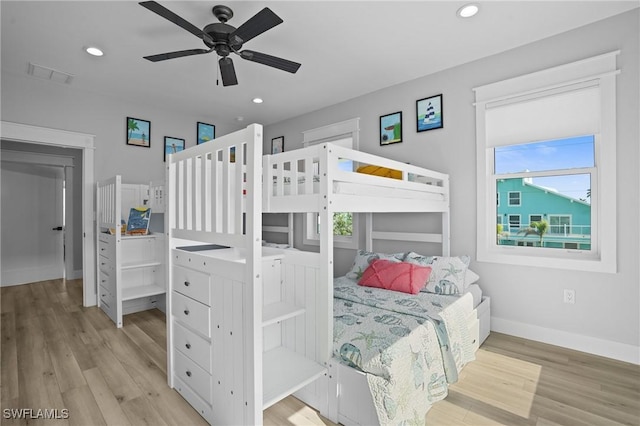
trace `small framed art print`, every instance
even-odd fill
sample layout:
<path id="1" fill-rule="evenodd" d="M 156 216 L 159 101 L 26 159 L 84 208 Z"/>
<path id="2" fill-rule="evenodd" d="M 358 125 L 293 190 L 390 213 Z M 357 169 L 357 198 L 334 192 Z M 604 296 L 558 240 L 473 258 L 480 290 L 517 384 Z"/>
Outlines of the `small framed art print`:
<path id="1" fill-rule="evenodd" d="M 402 111 L 380 116 L 380 145 L 387 145 L 402 142 Z"/>
<path id="2" fill-rule="evenodd" d="M 275 154 L 279 153 L 284 152 L 284 136 L 280 136 L 280 137 L 273 138 L 271 144 L 271 154 Z"/>
<path id="3" fill-rule="evenodd" d="M 416 101 L 417 131 L 418 132 L 426 131 L 441 128 L 443 128 L 442 97 L 442 93 L 438 95 L 422 99 Z"/>
<path id="4" fill-rule="evenodd" d="M 164 138 L 164 161 L 166 162 L 167 155 L 176 153 L 185 150 L 185 140 L 183 139 L 166 136 Z"/>
<path id="5" fill-rule="evenodd" d="M 197 122 L 197 145 L 215 139 L 215 126 L 213 125 L 201 122 Z"/>
<path id="6" fill-rule="evenodd" d="M 138 119 L 137 118 L 127 117 L 127 121 L 126 140 L 127 145 L 131 145 L 145 147 L 150 148 L 150 121 Z"/>

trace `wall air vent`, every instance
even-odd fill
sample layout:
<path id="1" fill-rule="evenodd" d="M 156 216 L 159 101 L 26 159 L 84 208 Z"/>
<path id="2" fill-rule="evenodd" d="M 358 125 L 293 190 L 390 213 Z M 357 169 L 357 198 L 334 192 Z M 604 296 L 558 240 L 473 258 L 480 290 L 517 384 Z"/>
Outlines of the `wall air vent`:
<path id="1" fill-rule="evenodd" d="M 28 67 L 27 73 L 32 76 L 43 79 L 54 81 L 59 83 L 70 84 L 75 76 L 71 74 L 56 70 L 29 62 Z"/>

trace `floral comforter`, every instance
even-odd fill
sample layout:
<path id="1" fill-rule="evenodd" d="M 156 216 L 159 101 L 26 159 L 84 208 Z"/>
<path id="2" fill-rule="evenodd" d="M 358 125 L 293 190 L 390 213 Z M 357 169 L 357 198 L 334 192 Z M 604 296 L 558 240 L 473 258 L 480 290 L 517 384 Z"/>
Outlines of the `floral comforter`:
<path id="1" fill-rule="evenodd" d="M 445 398 L 447 394 L 448 384 L 456 382 L 459 372 L 464 365 L 475 358 L 472 348 L 472 338 L 468 330 L 467 318 L 473 308 L 472 296 L 468 294 L 459 297 L 422 293 L 414 295 L 373 288 L 358 286 L 356 282 L 344 276 L 334 280 L 334 355 L 343 362 L 366 373 L 379 420 L 381 425 L 414 424 L 423 425 L 425 416 L 432 403 Z"/>

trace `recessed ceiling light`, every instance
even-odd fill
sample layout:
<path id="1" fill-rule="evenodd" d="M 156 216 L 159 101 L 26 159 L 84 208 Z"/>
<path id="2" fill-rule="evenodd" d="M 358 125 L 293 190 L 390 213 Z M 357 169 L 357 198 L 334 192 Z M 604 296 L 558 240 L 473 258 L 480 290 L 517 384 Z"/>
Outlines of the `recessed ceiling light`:
<path id="1" fill-rule="evenodd" d="M 239 116 L 234 119 L 239 122 L 240 122 L 244 120 L 244 117 L 240 116 Z"/>
<path id="2" fill-rule="evenodd" d="M 97 47 L 89 46 L 90 47 L 85 47 L 85 51 L 89 54 L 93 56 L 97 56 L 99 57 L 104 55 L 103 51 Z"/>
<path id="3" fill-rule="evenodd" d="M 463 6 L 457 11 L 457 15 L 462 18 L 468 18 L 473 16 L 477 14 L 479 10 L 479 6 L 476 4 L 468 4 Z"/>
<path id="4" fill-rule="evenodd" d="M 257 104 L 263 103 L 263 99 L 259 98 L 254 98 L 252 101 Z"/>

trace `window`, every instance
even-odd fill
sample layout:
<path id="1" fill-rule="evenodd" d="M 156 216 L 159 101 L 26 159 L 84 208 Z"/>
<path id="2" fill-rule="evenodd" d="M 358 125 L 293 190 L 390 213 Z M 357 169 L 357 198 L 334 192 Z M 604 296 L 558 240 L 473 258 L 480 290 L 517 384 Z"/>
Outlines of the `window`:
<path id="1" fill-rule="evenodd" d="M 508 216 L 508 221 L 509 227 L 508 231 L 513 232 L 518 232 L 520 229 L 520 215 L 519 215 L 512 214 Z"/>
<path id="2" fill-rule="evenodd" d="M 478 213 L 477 248 L 479 261 L 607 272 L 616 272 L 616 123 L 615 100 L 616 52 L 595 57 L 476 88 L 477 164 Z M 507 203 L 499 203 L 499 193 L 507 193 Z M 496 238 L 496 224 L 502 225 Z"/>
<path id="3" fill-rule="evenodd" d="M 549 221 L 550 227 L 549 232 L 550 234 L 563 235 L 568 235 L 573 234 L 573 230 L 571 224 L 571 216 L 565 215 L 549 215 Z M 580 228 L 584 228 L 581 225 Z"/>
<path id="4" fill-rule="evenodd" d="M 303 147 L 326 142 L 357 150 L 359 138 L 359 117 L 339 123 L 303 132 Z M 358 216 L 350 212 L 335 212 L 333 218 L 334 246 L 344 248 L 358 248 Z M 321 224 L 317 213 L 308 213 L 303 215 L 304 237 L 303 244 L 319 245 L 319 233 Z M 353 163 L 349 160 L 340 160 L 339 166 L 340 170 L 353 170 Z"/>
<path id="5" fill-rule="evenodd" d="M 515 145 L 506 145 L 494 148 L 494 173 L 497 190 L 508 190 L 509 201 L 508 206 L 496 209 L 498 214 L 518 215 L 529 218 L 529 222 L 514 224 L 510 218 L 509 238 L 504 238 L 497 244 L 512 245 L 512 241 L 538 240 L 535 247 L 563 249 L 565 242 L 573 242 L 591 246 L 591 181 L 596 172 L 595 166 L 594 135 Z M 537 213 L 540 209 L 545 210 L 544 214 Z M 573 227 L 571 217 L 575 218 Z M 520 191 L 509 191 L 516 188 Z"/>
<path id="6" fill-rule="evenodd" d="M 509 193 L 508 191 L 508 205 L 511 206 L 520 206 L 521 204 L 521 193 L 519 192 L 514 192 L 510 191 Z"/>
<path id="7" fill-rule="evenodd" d="M 544 219 L 542 219 L 542 215 L 536 214 L 530 214 L 529 217 L 529 225 L 530 225 L 535 222 L 540 222 Z"/>

